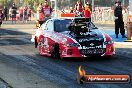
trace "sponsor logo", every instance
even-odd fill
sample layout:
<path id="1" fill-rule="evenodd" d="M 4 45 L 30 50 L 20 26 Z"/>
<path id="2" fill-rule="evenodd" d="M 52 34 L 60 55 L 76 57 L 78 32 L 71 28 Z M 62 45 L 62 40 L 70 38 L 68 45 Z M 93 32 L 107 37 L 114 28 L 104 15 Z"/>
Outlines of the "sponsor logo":
<path id="1" fill-rule="evenodd" d="M 131 80 L 130 75 L 124 74 L 113 74 L 109 75 L 111 74 L 106 75 L 105 73 L 105 75 L 101 74 L 86 74 L 86 71 L 81 67 L 83 66 L 79 66 L 77 76 L 77 80 L 79 84 L 88 83 L 130 83 L 130 78 Z"/>
<path id="2" fill-rule="evenodd" d="M 95 38 L 97 39 L 93 38 L 89 38 L 91 39 L 79 39 L 80 44 L 82 42 L 87 42 L 93 40 L 97 41 L 101 41 L 103 39 L 101 38 Z"/>
<path id="3" fill-rule="evenodd" d="M 79 39 L 79 42 L 83 42 L 90 41 L 89 39 Z"/>
<path id="4" fill-rule="evenodd" d="M 91 43 L 91 47 L 82 46 L 82 49 L 91 49 L 98 48 L 102 48 L 102 45 L 97 46 L 93 47 L 94 45 L 95 44 Z"/>
<path id="5" fill-rule="evenodd" d="M 86 33 L 80 32 L 80 35 L 91 35 L 91 33 L 87 32 Z"/>
<path id="6" fill-rule="evenodd" d="M 92 44 L 91 42 L 90 46 L 94 46 L 93 42 Z"/>
<path id="7" fill-rule="evenodd" d="M 85 50 L 81 50 L 81 53 L 86 55 L 87 54 L 100 54 L 104 53 L 104 49 L 83 49 Z"/>

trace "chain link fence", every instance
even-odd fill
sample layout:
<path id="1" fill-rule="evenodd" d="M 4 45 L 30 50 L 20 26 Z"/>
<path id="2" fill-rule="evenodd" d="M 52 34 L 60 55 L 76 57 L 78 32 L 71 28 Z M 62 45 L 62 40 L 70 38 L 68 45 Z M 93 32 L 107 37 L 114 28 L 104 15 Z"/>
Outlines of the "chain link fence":
<path id="1" fill-rule="evenodd" d="M 92 0 L 87 0 L 81 0 L 83 5 L 84 5 L 84 1 L 89 1 L 90 4 L 91 2 L 91 6 L 92 4 L 94 8 L 91 15 L 92 15 L 92 21 L 98 23 L 102 23 L 113 24 L 114 22 L 114 12 L 113 8 L 114 6 L 114 2 L 117 0 L 113 0 L 112 3 L 104 3 L 103 5 L 101 1 L 104 1 L 102 0 L 100 0 L 101 3 L 98 2 L 100 1 L 96 2 L 96 0 L 93 0 L 95 2 L 92 2 Z M 61 11 L 70 12 L 70 8 L 72 7 L 73 9 L 76 3 L 76 1 L 70 0 L 64 0 L 60 1 L 56 0 L 58 1 L 57 4 L 57 14 L 58 12 L 57 16 Z M 124 5 L 123 13 L 124 19 L 125 24 L 127 22 L 128 8 L 127 9 L 128 5 L 128 1 L 130 0 L 124 0 L 126 1 L 121 1 L 123 2 L 122 5 Z"/>
<path id="2" fill-rule="evenodd" d="M 93 12 L 92 13 L 92 20 L 93 22 L 102 23 L 113 24 L 115 19 L 114 18 L 114 11 L 112 7 L 95 7 L 95 11 Z M 124 8 L 122 12 L 123 12 L 123 19 L 126 24 L 127 21 L 128 13 L 128 9 L 126 8 Z"/>

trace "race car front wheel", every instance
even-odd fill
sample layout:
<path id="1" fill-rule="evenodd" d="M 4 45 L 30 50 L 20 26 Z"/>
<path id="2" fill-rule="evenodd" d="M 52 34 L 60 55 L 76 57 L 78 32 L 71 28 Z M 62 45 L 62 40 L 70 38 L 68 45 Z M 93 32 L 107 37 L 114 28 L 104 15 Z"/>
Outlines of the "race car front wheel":
<path id="1" fill-rule="evenodd" d="M 53 58 L 60 58 L 60 53 L 59 44 L 53 44 L 52 48 L 51 55 Z"/>
<path id="2" fill-rule="evenodd" d="M 111 56 L 105 56 L 102 58 L 107 59 L 111 59 L 113 57 Z"/>

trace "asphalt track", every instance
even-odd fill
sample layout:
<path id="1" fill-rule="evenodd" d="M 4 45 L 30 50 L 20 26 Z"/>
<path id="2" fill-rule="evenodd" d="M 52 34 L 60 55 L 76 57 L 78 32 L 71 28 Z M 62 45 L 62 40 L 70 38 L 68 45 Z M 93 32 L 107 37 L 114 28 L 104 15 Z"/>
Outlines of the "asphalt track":
<path id="1" fill-rule="evenodd" d="M 33 44 L 30 40 L 34 30 L 33 29 L 29 27 L 28 29 L 24 30 L 24 26 L 26 27 L 26 25 L 25 25 L 21 26 L 23 27 L 23 30 L 19 30 L 22 29 L 22 28 L 17 27 L 19 28 L 14 29 L 12 28 L 0 29 L 0 62 L 6 64 L 6 66 L 10 65 L 21 66 L 21 69 L 26 69 L 36 75 L 45 80 L 46 80 L 51 83 L 55 84 L 57 85 L 51 85 L 50 88 L 60 87 L 67 88 L 132 88 L 132 82 L 124 84 L 117 83 L 115 84 L 100 84 L 96 83 L 90 84 L 85 84 L 81 85 L 77 83 L 76 78 L 76 73 L 78 72 L 78 68 L 80 65 L 83 66 L 87 73 L 88 74 L 130 74 L 128 75 L 132 76 L 132 47 L 126 47 L 124 46 L 118 47 L 118 45 L 116 45 L 116 55 L 115 55 L 110 59 L 90 58 L 80 59 L 76 58 L 76 59 L 71 58 L 62 60 L 48 57 L 46 56 L 40 56 L 37 49 L 35 49 Z M 37 86 L 33 88 L 47 88 L 45 87 L 39 87 Z M 13 83 L 7 80 L 6 80 L 8 84 L 12 83 L 13 85 Z M 23 88 L 27 88 L 29 87 L 24 86 Z M 47 84 L 42 84 L 45 85 Z M 21 88 L 22 88 L 22 86 L 20 87 Z M 32 34 L 31 32 L 32 30 Z"/>

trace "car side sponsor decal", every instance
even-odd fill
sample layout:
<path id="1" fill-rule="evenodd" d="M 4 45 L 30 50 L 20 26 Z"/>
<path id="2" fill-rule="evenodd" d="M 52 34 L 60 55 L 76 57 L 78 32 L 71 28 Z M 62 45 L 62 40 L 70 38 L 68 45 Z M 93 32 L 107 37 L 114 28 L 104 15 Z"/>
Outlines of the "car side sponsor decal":
<path id="1" fill-rule="evenodd" d="M 82 49 L 81 45 L 73 38 L 67 35 L 64 34 L 60 34 L 67 37 L 71 39 L 74 43 L 78 43 L 79 45 L 78 49 Z"/>
<path id="2" fill-rule="evenodd" d="M 60 40 L 62 39 L 62 37 L 58 35 L 56 33 L 52 35 L 52 38 Z"/>
<path id="3" fill-rule="evenodd" d="M 89 32 L 85 32 L 87 33 L 80 32 L 80 35 L 91 35 L 91 33 Z"/>

